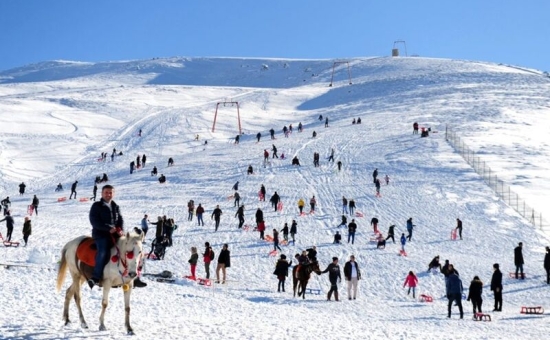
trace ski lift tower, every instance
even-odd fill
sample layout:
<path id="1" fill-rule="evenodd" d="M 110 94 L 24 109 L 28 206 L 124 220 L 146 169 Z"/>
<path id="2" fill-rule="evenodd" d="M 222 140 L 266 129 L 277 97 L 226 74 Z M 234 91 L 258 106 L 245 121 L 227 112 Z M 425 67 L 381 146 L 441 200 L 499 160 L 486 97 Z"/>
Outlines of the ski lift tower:
<path id="1" fill-rule="evenodd" d="M 394 42 L 392 52 L 392 57 L 398 57 L 399 55 L 399 49 L 396 47 L 400 44 L 402 44 L 404 47 L 405 52 L 405 56 L 408 56 L 407 51 L 406 42 L 403 40 L 397 40 L 395 41 Z"/>
<path id="2" fill-rule="evenodd" d="M 335 70 L 338 66 L 344 64 L 347 66 L 347 70 L 348 74 L 349 85 L 352 85 L 352 80 L 351 75 L 350 66 L 348 61 L 334 61 L 333 64 L 332 70 L 331 81 L 329 85 L 329 87 L 332 87 L 333 85 L 334 76 Z"/>
<path id="3" fill-rule="evenodd" d="M 237 113 L 238 127 L 239 135 L 242 134 L 241 122 L 240 118 L 239 103 L 235 101 L 225 101 L 221 102 L 217 102 L 215 112 L 214 120 L 212 130 L 212 132 L 215 132 L 215 126 L 218 112 L 218 108 L 222 105 L 225 107 L 226 105 L 230 105 L 232 107 L 236 106 Z"/>

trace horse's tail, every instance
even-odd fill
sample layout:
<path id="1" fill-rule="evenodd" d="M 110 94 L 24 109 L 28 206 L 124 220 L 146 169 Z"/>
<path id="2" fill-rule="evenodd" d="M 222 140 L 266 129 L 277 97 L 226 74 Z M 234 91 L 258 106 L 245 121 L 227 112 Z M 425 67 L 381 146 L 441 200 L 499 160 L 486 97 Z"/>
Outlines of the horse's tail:
<path id="1" fill-rule="evenodd" d="M 65 246 L 62 251 L 61 256 L 61 261 L 59 266 L 56 285 L 56 289 L 58 292 L 60 291 L 66 276 L 67 268 L 68 263 L 66 259 L 67 246 Z"/>

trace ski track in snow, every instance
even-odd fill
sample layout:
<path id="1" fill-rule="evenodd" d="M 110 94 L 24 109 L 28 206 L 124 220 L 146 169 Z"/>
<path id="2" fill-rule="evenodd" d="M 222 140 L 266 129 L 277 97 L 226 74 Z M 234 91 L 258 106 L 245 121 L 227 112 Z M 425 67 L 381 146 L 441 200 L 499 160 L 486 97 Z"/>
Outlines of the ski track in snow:
<path id="1" fill-rule="evenodd" d="M 37 109 L 39 119 L 64 120 L 64 113 L 38 110 L 46 96 L 72 103 L 75 114 L 85 107 L 88 113 L 111 117 L 119 125 L 96 135 L 81 136 L 82 130 L 102 129 L 102 121 L 83 114 L 80 121 L 65 120 L 76 127 L 72 137 L 61 136 L 61 125 L 48 137 L 52 142 L 67 143 L 67 149 L 41 150 L 43 132 L 31 130 L 2 139 L 0 185 L 11 198 L 16 224 L 13 237 L 19 240 L 26 207 L 35 192 L 41 200 L 38 216 L 33 217 L 33 231 L 28 248 L 0 248 L 0 263 L 30 264 L 35 267 L 0 267 L 0 289 L 4 301 L 0 306 L 0 338 L 20 339 L 126 338 L 123 328 L 123 304 L 121 290 L 112 290 L 106 317 L 107 332 L 97 331 L 102 291 L 82 288 L 82 306 L 90 330 L 80 329 L 74 302 L 69 310 L 73 323 L 64 327 L 61 320 L 64 295 L 53 290 L 62 246 L 76 236 L 91 233 L 88 218 L 90 203 L 73 200 L 57 203 L 57 197 L 68 196 L 71 182 L 79 179 L 78 197 L 90 197 L 95 176 L 107 173 L 116 189 L 116 201 L 121 207 L 127 229 L 138 225 L 145 212 L 153 222 L 158 214 L 174 217 L 179 226 L 164 261 L 146 261 L 146 273 L 170 270 L 177 276 L 175 284 L 159 283 L 146 277 L 149 286 L 132 293 L 131 320 L 138 339 L 166 338 L 287 339 L 307 338 L 480 339 L 545 338 L 550 329 L 546 315 L 519 315 L 521 305 L 541 305 L 548 309 L 548 286 L 544 284 L 542 261 L 549 239 L 503 203 L 444 139 L 445 123 L 453 125 L 472 148 L 489 152 L 485 159 L 512 179 L 525 173 L 524 192 L 537 194 L 550 188 L 547 159 L 550 149 L 537 129 L 549 126 L 549 120 L 536 117 L 548 104 L 549 83 L 543 77 L 504 66 L 463 61 L 416 58 L 373 58 L 352 62 L 353 86 L 349 86 L 343 73 L 337 73 L 334 85 L 328 89 L 332 61 L 312 62 L 318 75 L 297 86 L 282 86 L 290 79 L 304 78 L 303 62 L 289 62 L 290 69 L 271 69 L 263 73 L 237 70 L 240 84 L 249 81 L 249 87 L 149 85 L 117 83 L 117 75 L 87 78 L 49 82 L 47 90 L 33 83 L 0 84 L 0 108 Z M 344 281 L 339 287 L 341 303 L 325 301 L 329 286 L 327 275 L 313 275 L 308 287 L 321 289 L 321 295 L 307 294 L 305 299 L 292 297 L 292 280 L 287 278 L 286 293 L 276 293 L 277 281 L 273 273 L 276 257 L 268 256 L 273 244 L 259 240 L 258 232 L 238 230 L 231 188 L 237 180 L 247 224 L 253 228 L 256 208 L 262 208 L 266 221 L 266 235 L 295 219 L 299 225 L 295 245 L 281 246 L 288 258 L 315 244 L 322 269 L 326 268 L 333 256 L 339 256 L 341 269 L 351 254 L 355 254 L 363 275 L 356 300 L 349 302 Z M 484 283 L 484 311 L 492 310 L 493 295 L 489 289 L 492 263 L 500 262 L 504 277 L 504 312 L 492 314 L 493 322 L 472 322 L 471 303 L 464 301 L 465 320 L 460 320 L 455 306 L 452 320 L 447 319 L 443 275 L 425 272 L 435 254 L 451 261 L 460 273 L 466 291 L 473 276 L 478 274 Z M 182 278 L 189 273 L 190 247 L 196 246 L 201 253 L 205 240 L 211 243 L 218 257 L 222 245 L 228 242 L 232 257 L 227 284 L 208 288 Z M 363 217 L 355 217 L 359 228 L 353 245 L 347 243 L 347 230 L 341 228 L 343 245 L 331 244 L 342 214 L 341 197 L 354 198 Z M 211 132 L 214 107 L 221 97 L 243 102 L 240 111 L 244 132 L 239 145 L 232 144 L 237 130 L 236 114 L 228 107 L 219 113 L 215 132 Z M 395 224 L 396 244 L 388 243 L 385 250 L 377 250 L 369 220 L 375 215 L 380 221 L 379 228 L 385 236 L 389 225 Z M 508 279 L 508 272 L 513 270 L 513 248 L 523 240 L 527 281 Z M 187 221 L 187 201 L 192 199 L 206 208 L 204 228 Z M 399 238 L 410 216 L 416 225 L 412 242 L 406 244 L 407 257 L 398 256 Z M 409 269 L 418 274 L 417 300 L 412 299 L 402 286 Z M 424 139 L 410 133 L 414 120 L 439 131 Z M 318 202 L 314 215 L 298 216 L 297 201 L 304 198 L 307 213 L 312 194 Z M 450 233 L 458 216 L 464 221 L 464 241 L 450 241 Z M 273 143 L 287 159 L 270 159 L 270 165 L 263 167 L 263 149 L 270 151 Z M 390 185 L 381 184 L 381 197 L 376 197 L 371 173 L 377 167 L 380 179 L 390 176 Z M 145 152 L 148 158 L 146 167 L 129 175 L 129 162 Z M 30 177 L 25 197 L 15 194 L 22 170 Z M 217 203 L 223 211 L 221 227 L 216 233 L 210 215 Z M 268 200 L 276 190 L 284 203 L 283 212 L 274 212 Z M 115 147 L 125 154 L 105 163 L 96 161 L 102 151 L 110 154 Z M 208 65 L 215 70 L 231 70 L 231 60 L 219 59 Z M 149 174 L 154 164 L 169 180 L 162 186 Z M 536 164 L 547 171 L 545 177 L 530 178 L 527 171 Z M 16 118 L 0 112 L 0 121 L 31 122 L 23 113 Z M 538 123 L 535 127 L 523 124 L 523 112 L 529 112 Z M 528 161 L 516 158 L 534 145 L 539 146 Z M 155 226 L 151 226 L 143 251 L 149 253 Z M 257 201 L 261 183 L 267 187 L 266 203 Z M 292 122 L 295 131 L 286 139 L 280 129 Z M 434 296 L 432 304 L 418 301 L 420 293 Z M 320 168 L 313 167 L 313 152 L 320 152 Z M 320 113 L 330 118 L 330 128 L 317 119 Z M 52 192 L 58 181 L 64 183 L 64 193 Z M 335 163 L 327 161 L 331 148 L 335 148 Z M 196 271 L 203 278 L 205 268 L 200 260 Z M 291 166 L 293 156 L 300 158 L 301 167 Z M 362 125 L 351 125 L 352 118 L 362 117 Z M 270 140 L 268 130 L 274 127 L 277 139 Z M 248 165 L 254 166 L 254 175 L 245 175 Z M 304 123 L 304 132 L 297 133 L 298 121 Z M 175 165 L 167 168 L 168 157 L 174 157 Z M 259 130 L 263 135 L 259 144 L 254 137 Z M 46 175 L 40 167 L 57 169 Z M 342 171 L 337 170 L 338 159 L 343 162 Z M 33 148 L 22 139 L 35 141 Z"/>

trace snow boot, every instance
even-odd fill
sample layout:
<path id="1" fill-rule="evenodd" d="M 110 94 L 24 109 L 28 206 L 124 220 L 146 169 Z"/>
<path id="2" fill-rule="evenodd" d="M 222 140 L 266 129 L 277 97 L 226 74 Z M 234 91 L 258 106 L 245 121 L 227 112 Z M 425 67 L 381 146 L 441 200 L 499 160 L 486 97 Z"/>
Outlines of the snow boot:
<path id="1" fill-rule="evenodd" d="M 338 292 L 336 291 L 335 293 L 334 291 L 335 301 L 339 301 L 338 296 Z"/>

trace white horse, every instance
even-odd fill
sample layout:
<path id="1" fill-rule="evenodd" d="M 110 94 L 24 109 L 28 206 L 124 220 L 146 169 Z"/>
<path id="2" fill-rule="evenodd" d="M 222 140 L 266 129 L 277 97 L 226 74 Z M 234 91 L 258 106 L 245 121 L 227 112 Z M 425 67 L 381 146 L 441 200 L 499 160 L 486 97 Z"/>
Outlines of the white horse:
<path id="1" fill-rule="evenodd" d="M 128 334 L 134 334 L 130 322 L 130 297 L 133 286 L 133 280 L 137 277 L 138 269 L 142 255 L 142 249 L 143 233 L 129 232 L 119 238 L 115 246 L 111 250 L 111 254 L 110 259 L 104 270 L 103 279 L 100 284 L 103 288 L 102 308 L 99 320 L 100 320 L 99 330 L 106 330 L 104 323 L 104 317 L 106 309 L 108 305 L 108 298 L 111 287 L 118 287 L 122 286 L 124 293 L 125 315 L 125 326 Z M 81 285 L 92 275 L 93 267 L 86 264 L 79 259 L 77 255 L 77 248 L 84 241 L 91 238 L 83 235 L 66 244 L 63 249 L 57 279 L 56 291 L 60 291 L 64 281 L 67 269 L 68 268 L 73 280 L 66 292 L 63 313 L 63 319 L 66 325 L 70 322 L 69 317 L 69 305 L 70 301 L 73 296 L 77 307 L 82 328 L 88 328 L 82 312 L 80 303 L 81 299 Z"/>

